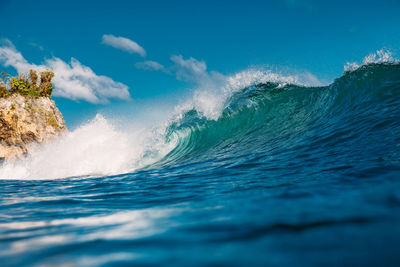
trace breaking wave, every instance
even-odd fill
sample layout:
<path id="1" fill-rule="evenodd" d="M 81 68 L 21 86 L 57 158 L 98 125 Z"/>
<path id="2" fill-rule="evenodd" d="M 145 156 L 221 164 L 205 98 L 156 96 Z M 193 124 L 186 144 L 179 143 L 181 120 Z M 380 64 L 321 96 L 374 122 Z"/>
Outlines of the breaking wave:
<path id="1" fill-rule="evenodd" d="M 97 115 L 93 120 L 68 133 L 57 141 L 35 149 L 25 160 L 18 162 L 6 162 L 0 169 L 0 177 L 4 179 L 47 179 L 71 177 L 101 176 L 132 172 L 139 169 L 160 167 L 218 158 L 222 167 L 225 159 L 234 157 L 236 162 L 250 163 L 250 155 L 274 156 L 276 151 L 286 147 L 286 154 L 306 146 L 308 153 L 324 155 L 324 147 L 334 146 L 341 142 L 362 145 L 362 136 L 375 134 L 377 140 L 384 137 L 383 132 L 399 128 L 400 108 L 400 65 L 391 55 L 382 50 L 365 58 L 362 64 L 350 63 L 345 67 L 345 74 L 328 85 L 323 85 L 312 75 L 281 75 L 268 71 L 248 70 L 229 77 L 225 77 L 205 83 L 203 87 L 195 92 L 193 99 L 184 105 L 177 106 L 170 119 L 160 125 L 149 127 L 129 127 L 135 130 L 119 129 L 101 115 Z M 386 147 L 396 146 L 396 141 L 391 139 Z M 398 152 L 392 151 L 393 157 L 398 158 Z M 337 153 L 347 153 L 343 150 Z"/>

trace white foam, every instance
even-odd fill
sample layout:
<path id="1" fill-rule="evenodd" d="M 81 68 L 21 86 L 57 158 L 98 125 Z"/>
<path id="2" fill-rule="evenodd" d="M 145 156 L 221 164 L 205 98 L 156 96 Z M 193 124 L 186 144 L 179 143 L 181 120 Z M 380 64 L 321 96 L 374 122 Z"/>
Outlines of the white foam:
<path id="1" fill-rule="evenodd" d="M 33 148 L 28 158 L 24 160 L 16 162 L 6 162 L 0 169 L 0 177 L 3 179 L 48 179 L 78 176 L 101 176 L 117 174 L 129 172 L 158 160 L 174 147 L 174 142 L 165 143 L 162 137 L 162 129 L 138 128 L 129 132 L 120 131 L 101 115 L 97 115 L 93 120 L 86 124 L 60 138 L 55 142 L 44 145 L 39 148 Z M 135 127 L 127 127 L 132 129 Z"/>
<path id="2" fill-rule="evenodd" d="M 176 112 L 178 114 L 183 114 L 186 109 L 186 111 L 193 108 L 208 119 L 213 120 L 217 120 L 221 115 L 224 108 L 228 105 L 227 100 L 235 93 L 242 89 L 258 83 L 266 83 L 268 82 L 277 83 L 281 86 L 292 84 L 303 86 L 319 86 L 323 85 L 316 76 L 308 72 L 304 72 L 295 74 L 286 74 L 275 72 L 268 70 L 249 69 L 230 76 L 225 76 L 214 72 L 201 82 L 196 90 L 192 99 L 185 104 L 177 107 Z"/>
<path id="3" fill-rule="evenodd" d="M 215 72 L 207 73 L 199 83 L 191 99 L 184 104 L 178 105 L 170 118 L 155 127 L 141 126 L 125 121 L 123 129 L 119 129 L 101 115 L 97 115 L 93 120 L 68 133 L 54 142 L 40 147 L 32 147 L 29 157 L 24 160 L 16 162 L 6 162 L 0 169 L 0 179 L 50 179 L 70 177 L 97 177 L 131 172 L 159 160 L 175 147 L 179 138 L 185 138 L 180 135 L 173 136 L 172 140 L 165 142 L 165 131 L 172 121 L 179 121 L 188 110 L 195 109 L 203 116 L 211 120 L 217 120 L 221 115 L 224 108 L 228 105 L 227 101 L 232 94 L 246 87 L 259 83 L 273 82 L 282 85 L 289 84 L 295 84 L 307 86 L 320 85 L 318 79 L 310 73 L 305 73 L 294 75 L 285 75 L 266 70 L 250 69 L 230 76 L 226 76 Z"/>
<path id="4" fill-rule="evenodd" d="M 353 71 L 363 66 L 370 64 L 392 63 L 398 63 L 399 61 L 398 59 L 394 58 L 392 52 L 386 49 L 380 49 L 375 52 L 368 55 L 363 59 L 362 63 L 352 62 L 347 62 L 345 66 L 344 65 L 344 70 L 345 72 L 349 71 Z"/>

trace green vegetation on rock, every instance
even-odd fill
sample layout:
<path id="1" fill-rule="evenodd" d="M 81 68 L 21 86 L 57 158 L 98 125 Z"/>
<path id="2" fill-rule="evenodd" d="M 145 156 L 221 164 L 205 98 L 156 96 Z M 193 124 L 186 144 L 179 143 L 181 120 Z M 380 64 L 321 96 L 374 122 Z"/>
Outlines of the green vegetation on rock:
<path id="1" fill-rule="evenodd" d="M 41 96 L 50 98 L 53 90 L 53 86 L 51 82 L 52 78 L 54 77 L 54 73 L 50 70 L 40 72 L 40 84 L 39 81 L 39 76 L 36 71 L 31 69 L 27 77 L 23 72 L 17 77 L 13 77 L 3 72 L 2 74 L 2 78 L 0 78 L 0 97 L 7 97 L 14 94 L 19 94 L 25 96 L 32 96 L 36 98 L 41 97 Z"/>
<path id="2" fill-rule="evenodd" d="M 47 125 L 49 125 L 56 129 L 59 128 L 59 125 L 55 117 L 52 113 L 48 113 L 47 115 L 46 113 L 46 121 Z"/>
<path id="3" fill-rule="evenodd" d="M 8 91 L 5 85 L 4 84 L 0 84 L 0 98 L 8 96 Z"/>
<path id="4" fill-rule="evenodd" d="M 49 125 L 56 129 L 58 129 L 60 126 L 57 121 L 56 117 L 51 112 L 47 112 L 40 108 L 33 108 L 31 104 L 27 104 L 25 107 L 25 110 L 29 112 L 30 116 L 32 117 L 37 113 L 45 117 L 47 125 Z"/>

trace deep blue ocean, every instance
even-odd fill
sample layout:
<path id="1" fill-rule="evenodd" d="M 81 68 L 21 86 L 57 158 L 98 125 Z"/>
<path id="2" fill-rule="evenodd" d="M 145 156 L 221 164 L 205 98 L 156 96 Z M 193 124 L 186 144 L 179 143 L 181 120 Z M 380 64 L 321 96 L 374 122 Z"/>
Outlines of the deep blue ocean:
<path id="1" fill-rule="evenodd" d="M 1 166 L 0 196 L 0 266 L 105 266 L 224 265 L 243 266 L 254 265 L 279 266 L 400 266 L 400 65 L 396 63 L 372 63 L 347 72 L 327 86 L 307 86 L 289 82 L 267 81 L 246 85 L 230 94 L 217 116 L 206 117 L 198 108 L 187 109 L 168 123 L 161 134 L 150 137 L 158 140 L 156 145 L 138 137 L 133 138 L 136 144 L 128 147 L 124 142 L 130 138 L 114 132 L 103 118 L 98 118 L 88 127 L 80 128 L 58 143 L 34 154 L 28 162 Z M 69 149 L 77 136 L 87 136 L 85 142 Z M 128 164 L 136 161 L 139 154 L 142 165 L 134 166 Z M 130 148 L 141 153 L 132 154 Z"/>

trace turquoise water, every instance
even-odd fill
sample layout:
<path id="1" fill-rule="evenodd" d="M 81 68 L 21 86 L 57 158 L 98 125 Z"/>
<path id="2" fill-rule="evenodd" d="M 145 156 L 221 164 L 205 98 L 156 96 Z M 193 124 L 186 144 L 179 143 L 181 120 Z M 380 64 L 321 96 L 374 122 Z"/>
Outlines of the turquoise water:
<path id="1" fill-rule="evenodd" d="M 383 63 L 365 65 L 347 72 L 328 86 L 312 87 L 276 82 L 254 83 L 230 94 L 217 119 L 209 119 L 195 108 L 186 110 L 177 118 L 170 121 L 162 135 L 163 148 L 146 150 L 141 155 L 144 164 L 129 171 L 115 171 L 109 167 L 112 175 L 96 174 L 101 166 L 96 166 L 90 175 L 67 175 L 47 180 L 7 178 L 0 180 L 0 261 L 2 266 L 95 265 L 249 265 L 364 265 L 399 266 L 400 260 L 400 64 Z M 79 153 L 86 156 L 70 162 L 67 169 L 81 171 L 92 162 L 84 152 Z M 34 162 L 15 166 L 3 166 L 3 174 L 10 170 L 14 173 L 36 166 Z M 109 151 L 103 152 L 106 160 L 109 153 L 115 161 L 126 157 L 125 146 L 121 145 L 120 153 Z M 50 172 L 49 165 L 42 163 L 35 171 L 39 179 Z"/>

